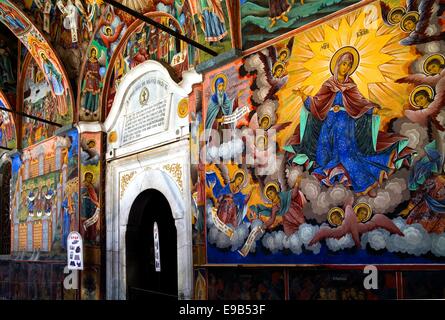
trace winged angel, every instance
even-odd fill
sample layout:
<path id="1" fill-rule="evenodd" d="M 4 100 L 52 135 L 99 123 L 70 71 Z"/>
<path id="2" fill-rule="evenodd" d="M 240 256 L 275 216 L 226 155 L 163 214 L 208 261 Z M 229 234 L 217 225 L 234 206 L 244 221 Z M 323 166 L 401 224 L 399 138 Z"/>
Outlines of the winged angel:
<path id="1" fill-rule="evenodd" d="M 283 170 L 278 170 L 278 174 L 272 176 L 270 180 L 267 177 L 263 180 L 259 178 L 259 183 L 262 191 L 261 195 L 265 204 L 259 204 L 250 206 L 251 216 L 259 219 L 263 221 L 263 230 L 273 230 L 282 225 L 285 234 L 289 236 L 298 230 L 299 226 L 305 222 L 303 208 L 307 201 L 298 187 L 299 181 L 298 179 L 293 186 L 290 186 L 284 176 L 284 167 Z"/>
<path id="2" fill-rule="evenodd" d="M 251 191 L 248 185 L 249 179 L 247 171 L 244 169 L 238 168 L 230 178 L 229 169 L 224 165 L 215 165 L 213 170 L 206 172 L 206 185 L 210 188 L 212 201 L 217 210 L 217 217 L 225 224 L 231 224 L 233 227 L 237 227 L 242 221 L 246 215 L 247 210 L 246 205 L 249 200 Z"/>

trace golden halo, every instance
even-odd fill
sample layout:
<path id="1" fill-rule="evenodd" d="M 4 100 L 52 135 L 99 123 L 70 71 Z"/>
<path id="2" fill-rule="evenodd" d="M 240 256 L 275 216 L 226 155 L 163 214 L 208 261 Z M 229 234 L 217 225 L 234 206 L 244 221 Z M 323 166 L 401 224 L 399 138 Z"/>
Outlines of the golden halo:
<path id="1" fill-rule="evenodd" d="M 401 21 L 397 22 L 392 19 L 392 16 L 395 12 L 400 11 L 402 16 L 405 15 L 406 11 L 407 10 L 403 7 L 396 7 L 392 9 L 391 9 L 387 16 L 387 18 L 388 22 L 392 25 L 397 25 Z"/>
<path id="2" fill-rule="evenodd" d="M 288 48 L 284 48 L 280 50 L 278 54 L 278 60 L 279 58 L 280 57 L 282 53 L 286 52 L 286 59 L 282 61 L 285 61 L 289 59 L 290 54 L 290 50 Z"/>
<path id="3" fill-rule="evenodd" d="M 211 88 L 213 93 L 215 93 L 215 84 L 217 79 L 222 78 L 224 82 L 224 91 L 226 90 L 227 86 L 227 77 L 226 75 L 221 73 L 222 74 L 219 74 L 213 78 L 212 82 L 212 86 Z"/>
<path id="4" fill-rule="evenodd" d="M 106 35 L 107 30 L 110 30 L 112 32 L 113 31 L 111 27 L 109 26 L 107 26 L 104 28 L 105 34 Z"/>
<path id="5" fill-rule="evenodd" d="M 268 143 L 268 139 L 267 135 L 266 135 L 262 134 L 264 135 L 259 135 L 256 137 L 255 144 L 258 149 L 260 139 L 264 139 L 264 144 L 262 150 L 266 150 L 267 148 Z"/>
<path id="6" fill-rule="evenodd" d="M 271 122 L 271 118 L 270 115 L 266 114 L 264 114 L 264 116 L 263 114 L 259 120 L 260 129 L 261 128 L 261 124 L 263 120 L 264 119 L 268 118 L 268 126 L 266 128 L 262 128 L 262 129 L 266 130 L 270 128 L 272 124 Z"/>
<path id="7" fill-rule="evenodd" d="M 180 100 L 178 104 L 178 109 L 177 111 L 180 118 L 185 118 L 188 114 L 188 107 L 189 109 L 188 103 L 188 99 L 186 98 L 184 98 Z"/>
<path id="8" fill-rule="evenodd" d="M 273 74 L 275 78 L 275 72 L 278 67 L 282 67 L 284 72 L 285 68 L 285 65 L 284 64 L 280 62 L 276 62 L 273 66 L 272 71 L 272 76 Z"/>
<path id="9" fill-rule="evenodd" d="M 89 49 L 89 51 L 90 57 L 93 50 L 96 51 L 96 59 L 98 56 L 99 52 L 97 47 L 93 46 Z"/>
<path id="10" fill-rule="evenodd" d="M 433 100 L 434 98 L 434 91 L 432 87 L 427 85 L 419 85 L 410 93 L 409 100 L 410 104 L 416 109 L 423 109 L 415 103 L 414 98 L 417 93 L 421 91 L 426 91 L 430 100 Z"/>
<path id="11" fill-rule="evenodd" d="M 358 211 L 363 208 L 367 211 L 366 214 L 365 219 L 364 217 L 361 221 L 360 219 L 359 222 L 365 222 L 369 220 L 371 218 L 372 214 L 372 210 L 369 204 L 363 202 L 354 206 L 354 208 L 353 208 L 356 215 L 356 216 L 358 215 Z"/>
<path id="12" fill-rule="evenodd" d="M 108 139 L 109 143 L 113 143 L 117 141 L 117 132 L 115 131 L 111 131 L 113 132 L 110 132 Z"/>
<path id="13" fill-rule="evenodd" d="M 439 61 L 441 65 L 445 65 L 445 56 L 441 54 L 432 54 L 434 55 L 430 55 L 425 61 L 423 65 L 423 70 L 425 74 L 430 75 L 435 75 L 429 72 L 428 72 L 426 67 L 430 64 L 432 60 L 439 60 Z"/>
<path id="14" fill-rule="evenodd" d="M 340 56 L 342 56 L 344 53 L 349 52 L 353 55 L 353 62 L 350 70 L 349 75 L 352 75 L 356 70 L 359 64 L 360 60 L 360 56 L 358 50 L 354 47 L 350 46 L 346 46 L 337 50 L 332 57 L 330 63 L 330 71 L 332 75 L 334 75 L 335 67 Z"/>
<path id="15" fill-rule="evenodd" d="M 242 174 L 243 178 L 243 184 L 245 180 L 245 175 L 247 174 L 243 171 L 245 170 L 240 169 L 237 169 L 234 173 L 232 177 L 231 181 L 234 181 L 236 177 L 238 174 Z"/>
<path id="16" fill-rule="evenodd" d="M 408 33 L 413 32 L 409 30 L 407 30 L 404 26 L 404 22 L 410 17 L 414 17 L 416 22 L 415 21 L 416 25 L 419 20 L 419 16 L 420 17 L 419 13 L 415 11 L 407 12 L 400 22 L 400 29 Z"/>
<path id="17" fill-rule="evenodd" d="M 327 216 L 327 219 L 330 225 L 334 226 L 338 226 L 342 224 L 340 223 L 341 224 L 335 223 L 332 219 L 332 217 L 334 213 L 340 213 L 340 214 L 342 218 L 342 222 L 345 216 L 345 213 L 343 209 L 339 207 L 334 207 L 330 209 Z"/>
<path id="18" fill-rule="evenodd" d="M 266 184 L 263 190 L 263 195 L 264 193 L 265 198 L 271 201 L 271 199 L 267 196 L 267 192 L 266 192 L 269 187 L 274 187 L 278 194 L 278 191 L 279 193 L 281 189 L 279 185 L 276 181 L 273 181 Z"/>

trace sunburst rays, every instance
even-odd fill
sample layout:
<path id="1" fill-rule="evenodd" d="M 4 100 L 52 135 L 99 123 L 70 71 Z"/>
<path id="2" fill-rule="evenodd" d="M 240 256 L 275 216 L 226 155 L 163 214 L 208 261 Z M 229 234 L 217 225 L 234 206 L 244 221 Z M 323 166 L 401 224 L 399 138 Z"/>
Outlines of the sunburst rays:
<path id="1" fill-rule="evenodd" d="M 288 66 L 289 80 L 286 86 L 278 94 L 280 105 L 278 112 L 278 122 L 292 121 L 292 125 L 279 133 L 278 142 L 282 146 L 292 134 L 299 121 L 299 112 L 302 105 L 302 100 L 292 93 L 292 89 L 301 88 L 307 95 L 313 95 L 317 93 L 324 81 L 331 77 L 330 68 L 331 58 L 337 50 L 345 46 L 353 46 L 360 53 L 360 62 L 358 68 L 351 77 L 357 85 L 360 92 L 368 99 L 382 106 L 382 110 L 380 111 L 382 127 L 386 125 L 390 119 L 402 116 L 409 95 L 410 85 L 396 84 L 394 80 L 407 75 L 409 66 L 418 56 L 414 48 L 400 45 L 398 41 L 406 35 L 397 27 L 387 27 L 382 21 L 379 4 L 373 4 L 344 16 L 308 30 L 301 34 L 295 36 L 295 43 L 290 61 Z"/>

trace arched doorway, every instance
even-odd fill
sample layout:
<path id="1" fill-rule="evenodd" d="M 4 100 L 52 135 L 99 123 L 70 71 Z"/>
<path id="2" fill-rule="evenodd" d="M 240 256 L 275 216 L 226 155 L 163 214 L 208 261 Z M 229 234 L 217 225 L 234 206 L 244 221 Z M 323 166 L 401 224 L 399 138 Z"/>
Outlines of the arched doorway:
<path id="1" fill-rule="evenodd" d="M 134 201 L 131 207 L 125 236 L 126 240 L 126 261 L 127 299 L 145 299 L 155 297 L 177 299 L 178 288 L 177 253 L 177 242 L 175 222 L 168 201 L 162 193 L 154 189 L 149 189 L 140 193 Z M 155 264 L 156 256 L 158 257 L 160 264 Z M 156 255 L 157 248 L 159 248 L 159 256 Z M 153 230 L 157 227 L 157 233 Z"/>

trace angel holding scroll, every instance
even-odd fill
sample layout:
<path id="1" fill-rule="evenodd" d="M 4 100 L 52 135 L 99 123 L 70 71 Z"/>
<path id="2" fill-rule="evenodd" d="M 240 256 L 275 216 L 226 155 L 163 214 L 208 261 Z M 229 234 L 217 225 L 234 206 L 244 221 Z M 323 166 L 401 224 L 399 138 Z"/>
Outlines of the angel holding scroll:
<path id="1" fill-rule="evenodd" d="M 245 206 L 249 200 L 250 196 L 250 192 L 248 190 L 248 179 L 246 171 L 240 168 L 236 170 L 230 179 L 228 170 L 226 166 L 222 165 L 215 168 L 215 170 L 206 172 L 206 184 L 210 187 L 211 193 L 211 197 L 217 210 L 217 216 L 225 225 L 230 224 L 234 227 L 236 227 L 241 223 L 245 216 L 246 210 Z"/>
<path id="2" fill-rule="evenodd" d="M 298 230 L 299 226 L 305 222 L 305 218 L 303 212 L 303 208 L 307 201 L 298 187 L 299 182 L 298 179 L 293 187 L 289 188 L 284 178 L 268 182 L 262 189 L 263 191 L 263 195 L 266 205 L 261 204 L 250 206 L 251 215 L 250 216 L 258 218 L 263 221 L 263 229 L 268 230 L 272 230 L 282 225 L 285 234 L 289 236 Z M 260 184 L 264 184 L 260 179 Z"/>

